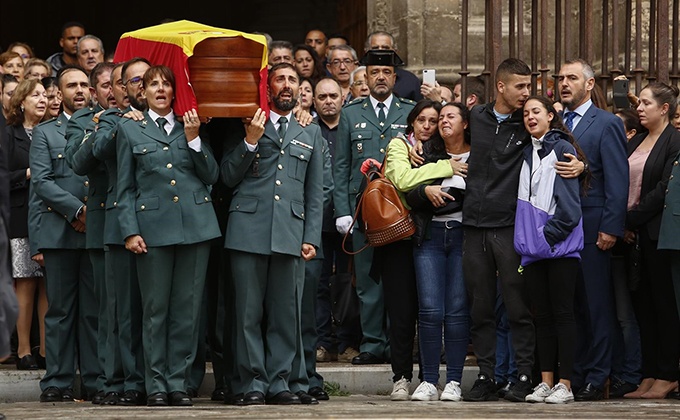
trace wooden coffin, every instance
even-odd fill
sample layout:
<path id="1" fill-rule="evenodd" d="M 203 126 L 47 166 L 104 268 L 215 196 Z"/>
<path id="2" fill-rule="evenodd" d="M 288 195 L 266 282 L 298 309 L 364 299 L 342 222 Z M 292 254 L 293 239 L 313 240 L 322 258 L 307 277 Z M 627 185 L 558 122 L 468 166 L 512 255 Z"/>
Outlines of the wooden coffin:
<path id="1" fill-rule="evenodd" d="M 209 38 L 198 43 L 194 48 L 192 56 L 188 58 L 189 79 L 194 91 L 198 104 L 198 114 L 204 117 L 252 117 L 259 106 L 259 96 L 258 85 L 260 81 L 260 72 L 264 45 L 238 36 L 232 37 Z"/>

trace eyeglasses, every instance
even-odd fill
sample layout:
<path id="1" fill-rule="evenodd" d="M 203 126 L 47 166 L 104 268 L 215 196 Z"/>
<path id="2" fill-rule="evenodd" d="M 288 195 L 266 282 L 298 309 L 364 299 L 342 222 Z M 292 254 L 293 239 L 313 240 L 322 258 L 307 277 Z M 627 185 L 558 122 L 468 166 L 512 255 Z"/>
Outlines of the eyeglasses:
<path id="1" fill-rule="evenodd" d="M 129 84 L 136 86 L 140 85 L 143 80 L 144 79 L 140 76 L 138 76 L 130 79 L 126 82 L 125 83 L 126 85 Z"/>
<path id="2" fill-rule="evenodd" d="M 366 85 L 366 82 L 364 81 L 356 81 L 351 85 L 356 86 L 361 86 Z"/>
<path id="3" fill-rule="evenodd" d="M 338 67 L 342 64 L 346 65 L 344 66 L 349 66 L 355 63 L 355 61 L 354 60 L 346 59 L 342 60 L 336 59 L 330 62 L 331 66 Z"/>

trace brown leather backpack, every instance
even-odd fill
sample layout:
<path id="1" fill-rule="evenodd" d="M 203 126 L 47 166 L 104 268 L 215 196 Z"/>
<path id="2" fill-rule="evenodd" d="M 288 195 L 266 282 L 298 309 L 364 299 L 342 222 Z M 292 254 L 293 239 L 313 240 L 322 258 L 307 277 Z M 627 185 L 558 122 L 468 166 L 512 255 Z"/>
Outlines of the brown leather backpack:
<path id="1" fill-rule="evenodd" d="M 366 175 L 368 182 L 357 204 L 355 214 L 349 230 L 343 239 L 343 250 L 349 254 L 357 254 L 370 246 L 377 247 L 392 243 L 412 236 L 415 232 L 415 225 L 409 210 L 405 207 L 400 198 L 396 187 L 385 177 L 384 172 L 387 154 L 380 169 L 371 169 Z M 359 219 L 361 230 L 365 233 L 367 244 L 357 251 L 347 251 L 345 245 L 349 232 Z"/>

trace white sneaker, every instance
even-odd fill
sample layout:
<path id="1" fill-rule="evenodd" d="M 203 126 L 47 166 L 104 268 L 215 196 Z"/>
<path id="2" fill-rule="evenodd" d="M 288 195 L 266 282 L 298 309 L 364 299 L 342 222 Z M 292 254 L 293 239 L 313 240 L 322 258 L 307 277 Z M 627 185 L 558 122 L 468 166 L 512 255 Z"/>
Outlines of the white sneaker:
<path id="1" fill-rule="evenodd" d="M 416 389 L 411 397 L 411 400 L 416 401 L 435 401 L 439 400 L 439 396 L 438 392 L 436 388 L 433 384 L 422 381 Z"/>
<path id="2" fill-rule="evenodd" d="M 409 401 L 409 389 L 411 381 L 403 377 L 393 384 L 393 390 L 390 396 L 392 401 Z"/>
<path id="3" fill-rule="evenodd" d="M 444 389 L 440 397 L 440 401 L 462 401 L 462 392 L 460 387 L 460 383 L 455 381 L 451 381 L 446 384 Z"/>
<path id="4" fill-rule="evenodd" d="M 550 395 L 544 399 L 546 403 L 557 404 L 561 404 L 568 403 L 574 401 L 574 396 L 571 390 L 567 389 L 566 385 L 562 383 L 557 383 L 553 388 Z"/>
<path id="5" fill-rule="evenodd" d="M 550 396 L 552 392 L 550 388 L 545 382 L 541 382 L 540 384 L 533 389 L 533 393 L 530 394 L 525 397 L 525 401 L 534 403 L 541 402 L 545 402 L 546 397 Z"/>

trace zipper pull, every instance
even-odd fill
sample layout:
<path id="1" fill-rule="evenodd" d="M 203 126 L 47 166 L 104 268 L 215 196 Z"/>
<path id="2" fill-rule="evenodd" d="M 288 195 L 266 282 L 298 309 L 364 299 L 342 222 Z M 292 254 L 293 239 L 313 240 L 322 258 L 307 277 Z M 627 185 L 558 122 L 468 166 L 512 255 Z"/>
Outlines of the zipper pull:
<path id="1" fill-rule="evenodd" d="M 497 135 L 499 132 L 499 130 L 500 124 L 497 124 L 496 130 L 495 134 Z"/>

